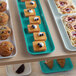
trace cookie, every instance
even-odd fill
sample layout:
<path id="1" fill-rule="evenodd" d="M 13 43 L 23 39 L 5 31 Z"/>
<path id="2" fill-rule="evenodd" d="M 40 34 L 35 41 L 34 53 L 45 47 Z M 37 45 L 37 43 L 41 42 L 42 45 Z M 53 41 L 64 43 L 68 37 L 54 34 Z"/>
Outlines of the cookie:
<path id="1" fill-rule="evenodd" d="M 0 44 L 0 55 L 4 57 L 9 56 L 11 55 L 14 50 L 14 46 L 11 42 L 5 41 L 1 43 Z"/>
<path id="2" fill-rule="evenodd" d="M 46 41 L 47 38 L 45 32 L 36 32 L 34 33 L 33 34 L 35 42 L 36 41 Z"/>
<path id="3" fill-rule="evenodd" d="M 40 29 L 38 24 L 33 24 L 31 25 L 32 24 L 28 25 L 28 31 L 29 33 L 40 32 Z"/>
<path id="4" fill-rule="evenodd" d="M 6 11 L 7 3 L 3 1 L 0 1 L 0 12 L 2 12 Z"/>
<path id="5" fill-rule="evenodd" d="M 47 50 L 46 49 L 46 45 L 44 41 L 34 41 L 33 44 L 33 48 L 35 52 L 39 52 Z"/>
<path id="6" fill-rule="evenodd" d="M 35 1 L 26 1 L 25 4 L 26 8 L 32 8 L 30 9 L 35 8 L 37 7 L 35 6 L 37 6 Z"/>
<path id="7" fill-rule="evenodd" d="M 41 21 L 40 16 L 30 16 L 29 19 L 30 24 L 41 24 Z"/>
<path id="8" fill-rule="evenodd" d="M 5 26 L 0 26 L 0 40 L 6 40 L 11 34 L 11 29 L 9 27 Z"/>
<path id="9" fill-rule="evenodd" d="M 57 59 L 57 63 L 59 64 L 61 68 L 64 68 L 65 64 L 65 59 Z"/>
<path id="10" fill-rule="evenodd" d="M 46 60 L 45 63 L 51 70 L 53 67 L 53 60 Z"/>
<path id="11" fill-rule="evenodd" d="M 7 14 L 2 12 L 0 12 L 0 25 L 6 25 L 7 23 L 9 18 Z"/>
<path id="12" fill-rule="evenodd" d="M 24 9 L 24 11 L 25 17 L 34 16 L 36 15 L 35 10 L 33 9 Z"/>
<path id="13" fill-rule="evenodd" d="M 21 0 L 21 2 L 30 1 L 32 0 Z"/>

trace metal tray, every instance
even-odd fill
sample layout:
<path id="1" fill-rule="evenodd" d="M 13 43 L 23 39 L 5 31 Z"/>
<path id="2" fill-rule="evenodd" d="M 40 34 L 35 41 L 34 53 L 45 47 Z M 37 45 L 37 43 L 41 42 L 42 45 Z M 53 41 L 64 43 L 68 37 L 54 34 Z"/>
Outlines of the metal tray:
<path id="1" fill-rule="evenodd" d="M 40 16 L 41 20 L 41 24 L 39 25 L 40 29 L 41 32 L 45 32 L 47 37 L 47 39 L 45 43 L 46 43 L 47 50 L 46 51 L 38 52 L 34 52 L 32 42 L 34 41 L 33 34 L 34 33 L 30 34 L 28 31 L 27 26 L 29 23 L 29 18 L 26 18 L 24 15 L 24 9 L 26 9 L 25 2 L 21 2 L 21 0 L 17 0 L 17 4 L 19 12 L 19 14 L 22 26 L 23 31 L 26 44 L 27 50 L 30 54 L 35 55 L 44 54 L 48 54 L 54 51 L 55 48 L 54 45 L 52 38 L 50 34 L 48 26 L 45 19 L 41 5 L 39 0 L 33 0 L 36 1 L 37 7 L 35 9 L 37 17 L 38 16 Z"/>
<path id="2" fill-rule="evenodd" d="M 15 49 L 10 56 L 4 57 L 0 56 L 0 59 L 12 58 L 12 57 L 16 56 L 17 52 L 16 44 L 15 41 L 16 43 L 13 31 L 13 23 L 11 17 L 11 15 L 9 7 L 9 0 L 0 0 L 1 1 L 5 1 L 7 4 L 7 10 L 4 12 L 8 14 L 10 18 L 8 22 L 5 26 L 7 26 L 12 29 L 12 34 L 8 39 L 4 40 L 0 40 L 0 42 L 7 41 L 8 41 L 12 42 L 15 47 Z"/>
<path id="3" fill-rule="evenodd" d="M 48 3 L 49 5 L 53 15 L 56 23 L 61 36 L 64 44 L 65 48 L 70 51 L 76 51 L 76 47 L 74 47 L 72 46 L 68 36 L 65 29 L 61 19 L 61 16 L 64 16 L 60 14 L 58 11 L 54 2 L 54 0 L 48 0 Z M 76 1 L 74 0 L 73 1 L 76 3 Z M 66 15 L 68 15 L 67 13 Z"/>

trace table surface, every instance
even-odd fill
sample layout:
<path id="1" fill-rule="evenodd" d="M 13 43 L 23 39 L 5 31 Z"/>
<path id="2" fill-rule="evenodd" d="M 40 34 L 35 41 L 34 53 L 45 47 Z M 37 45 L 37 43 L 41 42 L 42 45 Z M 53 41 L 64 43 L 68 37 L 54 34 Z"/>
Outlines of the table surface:
<path id="1" fill-rule="evenodd" d="M 63 72 L 50 74 L 43 74 L 40 68 L 39 62 L 33 62 L 32 65 L 32 73 L 29 75 L 27 76 L 76 76 L 76 59 L 75 61 L 76 57 L 72 57 L 71 60 L 72 58 L 72 62 L 74 66 L 73 70 L 67 72 Z M 0 76 L 3 75 L 1 76 L 6 76 L 6 71 L 5 66 L 0 66 Z M 36 68 L 37 68 L 37 69 L 36 70 Z"/>
<path id="2" fill-rule="evenodd" d="M 51 58 L 51 59 L 65 57 L 75 56 L 76 54 L 76 52 L 70 52 L 67 50 L 66 50 L 64 46 L 60 35 L 57 28 L 53 17 L 50 9 L 48 5 L 47 0 L 40 0 L 42 6 L 42 10 L 43 9 L 46 20 L 51 34 L 55 45 L 55 51 L 53 53 L 45 55 L 40 55 L 34 56 L 29 54 L 26 49 L 26 44 L 25 43 L 23 34 L 21 25 L 18 13 L 17 5 L 16 4 L 16 0 L 7 0 L 9 1 L 10 9 L 12 16 L 11 16 L 13 24 L 13 30 L 15 34 L 17 47 L 17 54 L 14 58 L 8 59 L 0 60 L 0 65 L 11 64 L 22 63 L 20 62 L 24 63 L 27 62 L 31 62 L 38 61 Z"/>

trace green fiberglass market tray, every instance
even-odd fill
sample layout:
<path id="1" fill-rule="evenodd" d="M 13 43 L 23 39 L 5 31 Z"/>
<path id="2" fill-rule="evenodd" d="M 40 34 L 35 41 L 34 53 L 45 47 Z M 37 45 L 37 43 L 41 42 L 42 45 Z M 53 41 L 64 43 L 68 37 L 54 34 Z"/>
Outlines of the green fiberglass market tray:
<path id="1" fill-rule="evenodd" d="M 24 9 L 26 9 L 25 2 L 21 2 L 21 0 L 17 0 L 17 4 L 19 12 L 19 14 L 22 26 L 23 31 L 26 44 L 27 50 L 30 54 L 34 55 L 43 54 L 48 54 L 54 51 L 55 48 L 54 45 L 52 38 L 50 34 L 49 29 L 44 16 L 41 5 L 39 0 L 33 0 L 31 1 L 36 1 L 37 7 L 35 8 L 36 16 L 40 16 L 41 20 L 41 24 L 39 25 L 40 29 L 40 32 L 45 32 L 47 37 L 47 39 L 45 43 L 46 43 L 47 50 L 46 51 L 38 52 L 34 52 L 33 48 L 33 44 L 31 43 L 34 41 L 33 32 L 31 35 L 28 31 L 27 25 L 30 24 L 29 21 L 29 17 L 25 17 L 24 13 Z"/>
<path id="2" fill-rule="evenodd" d="M 73 65 L 71 59 L 70 58 L 66 58 L 65 60 L 65 64 L 64 68 L 61 68 L 59 64 L 58 64 L 56 60 L 56 59 L 52 61 L 54 61 L 53 66 L 53 68 L 52 69 L 48 68 L 48 67 L 45 63 L 45 61 L 41 61 L 40 64 L 40 65 L 42 72 L 47 74 L 50 73 L 60 72 L 72 70 L 73 69 Z"/>

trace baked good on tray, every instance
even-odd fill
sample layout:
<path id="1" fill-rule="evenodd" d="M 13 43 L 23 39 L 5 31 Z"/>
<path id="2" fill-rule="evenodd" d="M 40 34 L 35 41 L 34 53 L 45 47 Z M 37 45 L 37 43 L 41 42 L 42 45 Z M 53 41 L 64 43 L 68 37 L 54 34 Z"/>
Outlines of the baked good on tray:
<path id="1" fill-rule="evenodd" d="M 46 46 L 45 41 L 34 41 L 33 44 L 33 48 L 35 52 L 39 52 L 44 51 L 46 50 Z"/>
<path id="2" fill-rule="evenodd" d="M 8 41 L 3 41 L 5 42 L 1 42 L 0 45 L 0 55 L 4 57 L 9 56 L 11 55 L 14 50 L 15 49 L 13 44 L 12 43 Z"/>
<path id="3" fill-rule="evenodd" d="M 35 8 L 36 8 L 37 4 L 36 6 L 36 1 L 26 1 L 25 4 L 26 8 L 32 8 L 30 9 Z"/>
<path id="4" fill-rule="evenodd" d="M 32 1 L 30 0 L 20 0 L 23 2 L 28 1 Z"/>
<path id="5" fill-rule="evenodd" d="M 0 12 L 2 12 L 6 11 L 7 3 L 3 1 L 0 1 Z"/>
<path id="6" fill-rule="evenodd" d="M 64 68 L 65 64 L 65 59 L 57 59 L 57 63 L 59 64 L 61 68 Z"/>
<path id="7" fill-rule="evenodd" d="M 35 42 L 36 41 L 46 41 L 47 38 L 45 32 L 36 32 L 34 33 L 33 34 Z"/>
<path id="8" fill-rule="evenodd" d="M 11 29 L 7 26 L 0 26 L 0 40 L 6 40 L 11 34 Z"/>
<path id="9" fill-rule="evenodd" d="M 53 67 L 53 60 L 46 60 L 45 63 L 51 70 Z"/>
<path id="10" fill-rule="evenodd" d="M 28 27 L 28 31 L 29 33 L 40 32 L 40 29 L 38 24 L 30 24 L 26 27 Z"/>
<path id="11" fill-rule="evenodd" d="M 30 16 L 29 19 L 30 24 L 41 24 L 41 21 L 40 16 Z"/>
<path id="12" fill-rule="evenodd" d="M 25 17 L 34 16 L 36 15 L 35 10 L 33 9 L 24 9 L 24 11 Z"/>
<path id="13" fill-rule="evenodd" d="M 76 8 L 72 1 L 73 0 L 55 0 L 55 2 L 59 12 L 62 14 L 75 13 L 76 13 Z"/>
<path id="14" fill-rule="evenodd" d="M 6 13 L 0 12 L 0 26 L 5 25 L 7 24 L 9 17 Z"/>

